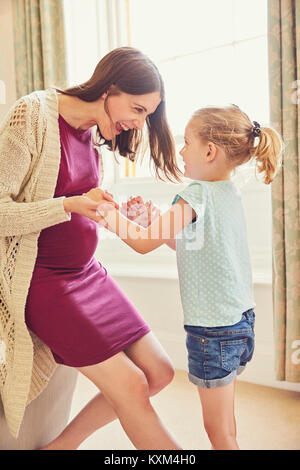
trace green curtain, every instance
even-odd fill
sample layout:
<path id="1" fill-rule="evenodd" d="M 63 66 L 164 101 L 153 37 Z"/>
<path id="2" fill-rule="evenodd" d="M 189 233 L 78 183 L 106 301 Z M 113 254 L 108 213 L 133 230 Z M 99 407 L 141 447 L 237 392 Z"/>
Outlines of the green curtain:
<path id="1" fill-rule="evenodd" d="M 300 134 L 299 104 L 300 96 L 300 0 L 269 0 L 268 14 L 269 50 L 269 65 L 271 124 L 283 136 L 285 147 L 283 158 L 283 166 L 272 184 L 272 201 L 273 275 L 273 303 L 274 325 L 275 360 L 276 378 L 281 381 L 300 382 L 300 226 L 299 222 L 300 190 L 300 166 L 299 162 Z"/>
<path id="2" fill-rule="evenodd" d="M 66 87 L 66 56 L 63 8 L 63 0 L 12 0 L 14 24 L 15 61 L 17 97 L 25 95 L 35 90 L 41 90 L 51 86 Z"/>

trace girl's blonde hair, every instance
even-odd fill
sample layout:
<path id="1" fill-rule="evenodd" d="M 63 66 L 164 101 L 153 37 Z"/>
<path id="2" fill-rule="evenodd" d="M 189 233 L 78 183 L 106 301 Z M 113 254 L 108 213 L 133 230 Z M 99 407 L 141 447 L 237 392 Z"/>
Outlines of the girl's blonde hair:
<path id="1" fill-rule="evenodd" d="M 234 168 L 247 162 L 253 158 L 256 160 L 256 168 L 259 173 L 264 173 L 264 184 L 270 184 L 273 180 L 282 163 L 281 157 L 283 148 L 282 140 L 280 136 L 274 129 L 267 127 L 260 127 L 258 123 L 251 122 L 248 116 L 237 105 L 231 105 L 226 107 L 219 107 L 211 106 L 199 109 L 192 116 L 190 123 L 195 133 L 205 142 L 212 142 L 216 145 L 222 147 L 225 151 L 231 167 Z"/>

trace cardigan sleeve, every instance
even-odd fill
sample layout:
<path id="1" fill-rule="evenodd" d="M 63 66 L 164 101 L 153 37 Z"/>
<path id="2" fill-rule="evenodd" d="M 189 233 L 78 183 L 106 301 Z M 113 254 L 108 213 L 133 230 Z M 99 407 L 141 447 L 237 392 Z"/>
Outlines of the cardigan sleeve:
<path id="1" fill-rule="evenodd" d="M 30 112 L 28 111 L 29 104 L 22 98 L 16 102 L 0 128 L 0 236 L 7 236 L 24 235 L 30 233 L 37 232 L 47 227 L 70 220 L 71 216 L 65 211 L 63 203 L 64 197 L 54 198 L 33 202 L 21 202 L 17 200 L 23 189 L 27 178 L 31 176 L 32 168 L 32 157 L 34 152 L 39 151 L 35 148 L 34 129 L 32 125 Z"/>

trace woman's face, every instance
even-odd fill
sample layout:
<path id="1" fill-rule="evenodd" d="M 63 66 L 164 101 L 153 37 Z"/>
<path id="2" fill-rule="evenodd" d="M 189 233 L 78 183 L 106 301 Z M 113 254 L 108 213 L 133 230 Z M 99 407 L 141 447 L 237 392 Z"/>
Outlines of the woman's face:
<path id="1" fill-rule="evenodd" d="M 137 129 L 141 130 L 143 127 L 147 116 L 154 113 L 161 101 L 161 97 L 159 91 L 154 92 L 142 95 L 134 95 L 123 93 L 116 95 L 103 95 L 102 99 L 106 99 L 106 104 L 110 117 L 106 113 L 103 113 L 98 122 L 101 134 L 106 140 L 112 140 L 113 137 L 131 129 Z"/>

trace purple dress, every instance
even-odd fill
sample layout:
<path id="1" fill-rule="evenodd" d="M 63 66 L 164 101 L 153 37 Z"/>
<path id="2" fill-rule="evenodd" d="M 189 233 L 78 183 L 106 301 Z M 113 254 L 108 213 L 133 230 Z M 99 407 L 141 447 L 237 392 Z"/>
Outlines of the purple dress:
<path id="1" fill-rule="evenodd" d="M 38 241 L 38 253 L 27 299 L 25 312 L 26 324 L 51 350 L 56 362 L 75 367 L 83 367 L 101 362 L 118 353 L 149 332 L 149 328 L 132 304 L 103 266 L 95 259 L 94 255 L 98 242 L 98 227 L 97 223 L 77 213 L 72 213 L 71 220 L 52 226 L 41 231 Z M 99 156 L 97 150 L 93 148 L 91 130 L 75 130 L 59 115 L 59 123 L 61 146 L 61 155 L 60 168 L 54 197 L 79 195 L 99 185 Z"/>

